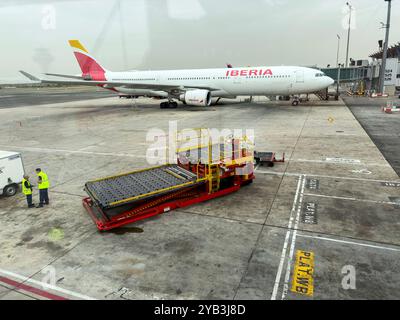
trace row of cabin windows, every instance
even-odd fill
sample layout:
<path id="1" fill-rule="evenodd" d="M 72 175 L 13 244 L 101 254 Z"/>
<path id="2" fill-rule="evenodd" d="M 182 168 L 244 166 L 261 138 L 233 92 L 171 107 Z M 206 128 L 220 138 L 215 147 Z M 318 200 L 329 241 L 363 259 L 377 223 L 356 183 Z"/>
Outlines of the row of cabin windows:
<path id="1" fill-rule="evenodd" d="M 246 78 L 288 78 L 291 76 L 289 75 L 278 75 L 274 76 L 267 75 L 263 76 L 246 76 Z M 212 78 L 208 77 L 193 77 L 189 78 L 168 78 L 168 80 L 209 80 Z M 227 79 L 231 79 L 231 77 L 217 77 L 217 79 L 222 80 Z M 235 76 L 235 78 L 238 77 L 242 77 L 240 76 Z M 216 79 L 214 76 L 213 79 Z"/>
<path id="2" fill-rule="evenodd" d="M 168 80 L 209 80 L 212 78 L 208 77 L 191 77 L 187 78 L 168 78 Z"/>
<path id="3" fill-rule="evenodd" d="M 291 76 L 289 75 L 279 75 L 273 76 L 269 75 L 265 75 L 263 76 L 246 76 L 246 78 L 288 78 Z"/>
<path id="4" fill-rule="evenodd" d="M 113 81 L 148 81 L 157 80 L 154 78 L 143 78 L 139 79 L 113 79 Z"/>
<path id="5" fill-rule="evenodd" d="M 266 75 L 262 76 L 246 76 L 247 79 L 260 78 L 288 78 L 291 76 L 289 75 L 277 75 L 273 76 L 269 75 Z M 191 77 L 187 78 L 168 78 L 168 80 L 210 80 L 211 78 L 209 77 Z M 138 79 L 112 79 L 115 81 L 154 81 L 157 79 L 153 78 L 142 78 Z M 217 77 L 220 80 L 229 79 L 232 77 Z M 239 77 L 243 77 L 241 76 L 236 76 Z M 214 77 L 212 78 L 214 79 L 216 78 Z"/>

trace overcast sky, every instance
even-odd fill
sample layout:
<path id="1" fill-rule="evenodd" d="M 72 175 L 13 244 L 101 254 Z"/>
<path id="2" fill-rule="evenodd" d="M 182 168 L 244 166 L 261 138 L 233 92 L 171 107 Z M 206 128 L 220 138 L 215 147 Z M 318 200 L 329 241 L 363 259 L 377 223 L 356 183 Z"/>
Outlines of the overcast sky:
<path id="1" fill-rule="evenodd" d="M 76 74 L 80 71 L 67 43 L 67 39 L 79 39 L 104 67 L 110 70 L 143 69 L 159 69 L 223 67 L 227 61 L 235 66 L 260 65 L 314 65 L 323 66 L 336 64 L 337 34 L 341 36 L 340 62 L 344 63 L 347 35 L 348 11 L 346 1 L 338 0 L 155 0 L 46 0 L 0 0 L 0 35 L 2 40 L 0 78 L 4 81 L 23 79 L 17 72 L 21 69 L 34 73 L 48 72 Z M 384 38 L 384 30 L 379 23 L 386 20 L 387 4 L 382 0 L 351 0 L 354 8 L 350 47 L 350 57 L 357 59 L 365 58 L 378 49 L 377 41 Z M 392 21 L 390 44 L 400 42 L 400 0 L 393 0 Z"/>

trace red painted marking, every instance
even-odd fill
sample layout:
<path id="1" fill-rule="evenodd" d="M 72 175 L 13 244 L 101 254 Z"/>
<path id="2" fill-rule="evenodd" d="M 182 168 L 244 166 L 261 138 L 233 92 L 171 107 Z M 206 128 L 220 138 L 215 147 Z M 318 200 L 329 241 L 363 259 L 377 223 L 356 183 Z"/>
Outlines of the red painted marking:
<path id="1" fill-rule="evenodd" d="M 107 86 L 104 84 L 99 84 L 98 86 L 103 88 L 109 90 L 119 93 L 119 91 L 113 87 L 111 88 L 104 88 Z"/>
<path id="2" fill-rule="evenodd" d="M 21 283 L 18 282 L 2 276 L 0 276 L 0 282 L 2 282 L 12 286 L 17 290 L 22 290 L 27 291 L 46 298 L 52 300 L 68 300 L 67 298 L 56 295 L 40 289 Z"/>
<path id="3" fill-rule="evenodd" d="M 85 76 L 89 75 L 90 76 L 92 80 L 100 81 L 104 81 L 106 80 L 105 75 L 105 71 L 95 60 L 88 56 L 79 52 L 74 52 L 76 58 L 79 64 L 82 71 L 82 75 Z"/>
<path id="4" fill-rule="evenodd" d="M 263 74 L 264 75 L 271 75 L 272 77 L 273 74 L 271 69 L 266 69 Z"/>
<path id="5" fill-rule="evenodd" d="M 244 69 L 240 70 L 227 70 L 226 75 L 227 76 L 235 77 L 240 76 L 255 76 L 259 75 L 260 76 L 264 76 L 268 75 L 272 76 L 273 74 L 271 69 Z"/>

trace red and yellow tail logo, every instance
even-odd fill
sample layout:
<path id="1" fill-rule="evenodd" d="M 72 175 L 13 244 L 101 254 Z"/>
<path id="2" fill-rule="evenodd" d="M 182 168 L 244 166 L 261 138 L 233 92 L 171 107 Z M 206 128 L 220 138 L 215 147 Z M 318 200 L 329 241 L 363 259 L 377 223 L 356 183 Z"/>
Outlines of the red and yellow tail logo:
<path id="1" fill-rule="evenodd" d="M 77 60 L 82 71 L 82 76 L 89 79 L 99 81 L 105 81 L 106 79 L 105 74 L 106 70 L 92 57 L 89 54 L 85 47 L 81 44 L 79 40 L 69 40 L 69 45 L 73 48 L 75 56 Z"/>

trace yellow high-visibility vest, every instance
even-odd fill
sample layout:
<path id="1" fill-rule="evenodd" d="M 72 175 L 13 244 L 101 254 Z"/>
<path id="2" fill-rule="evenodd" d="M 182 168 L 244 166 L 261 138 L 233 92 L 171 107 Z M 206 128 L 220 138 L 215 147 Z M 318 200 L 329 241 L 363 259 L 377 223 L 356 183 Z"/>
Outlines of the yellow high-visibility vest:
<path id="1" fill-rule="evenodd" d="M 27 195 L 31 195 L 32 194 L 32 190 L 33 189 L 25 187 L 25 182 L 28 182 L 28 185 L 30 188 L 31 184 L 31 183 L 25 179 L 23 179 L 22 182 L 22 188 L 23 194 Z"/>
<path id="2" fill-rule="evenodd" d="M 48 189 L 50 185 L 49 183 L 47 174 L 42 171 L 37 174 L 38 177 L 41 177 L 41 182 L 39 181 L 38 185 L 38 189 Z"/>

